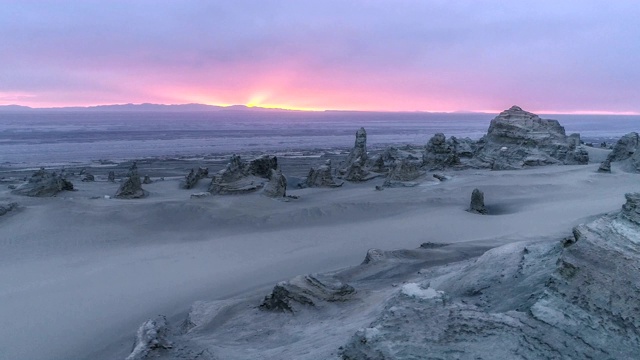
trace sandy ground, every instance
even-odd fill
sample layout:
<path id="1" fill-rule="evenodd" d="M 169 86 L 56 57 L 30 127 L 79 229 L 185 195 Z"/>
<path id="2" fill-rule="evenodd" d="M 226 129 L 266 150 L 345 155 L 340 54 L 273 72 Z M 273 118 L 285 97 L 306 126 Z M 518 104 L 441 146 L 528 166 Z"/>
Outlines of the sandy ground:
<path id="1" fill-rule="evenodd" d="M 523 240 L 557 239 L 569 234 L 572 227 L 603 213 L 618 210 L 625 192 L 638 191 L 639 175 L 622 172 L 614 166 L 612 174 L 597 174 L 597 164 L 582 166 L 556 166 L 515 171 L 464 170 L 443 172 L 452 179 L 441 183 L 429 179 L 417 187 L 373 191 L 381 179 L 362 184 L 349 184 L 337 189 L 292 189 L 288 192 L 301 198 L 287 202 L 270 199 L 258 194 L 190 199 L 190 193 L 205 191 L 209 181 L 202 181 L 196 190 L 181 190 L 178 185 L 185 164 L 157 165 L 152 172 L 150 164 L 140 164 L 141 174 L 147 165 L 152 176 L 165 176 L 165 180 L 145 185 L 151 196 L 141 200 L 106 199 L 103 195 L 113 195 L 119 185 L 106 182 L 100 173 L 95 183 L 73 182 L 79 191 L 63 193 L 54 198 L 38 199 L 14 196 L 3 186 L 0 199 L 20 202 L 20 209 L 0 218 L 0 344 L 0 359 L 77 359 L 120 356 L 131 349 L 134 333 L 141 321 L 160 313 L 172 316 L 184 315 L 193 301 L 222 299 L 251 290 L 268 289 L 276 282 L 300 274 L 333 270 L 360 263 L 368 249 L 415 248 L 426 241 L 496 245 Z M 476 187 L 484 191 L 486 203 L 493 215 L 481 216 L 465 212 L 471 192 Z M 290 173 L 299 176 L 307 166 L 299 163 Z M 593 158 L 607 155 L 594 149 Z"/>

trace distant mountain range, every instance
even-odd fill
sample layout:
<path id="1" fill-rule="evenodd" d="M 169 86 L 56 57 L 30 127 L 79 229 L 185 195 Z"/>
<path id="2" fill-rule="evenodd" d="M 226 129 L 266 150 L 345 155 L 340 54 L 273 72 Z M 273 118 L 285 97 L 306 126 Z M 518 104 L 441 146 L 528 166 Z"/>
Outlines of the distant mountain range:
<path id="1" fill-rule="evenodd" d="M 130 111 L 149 112 L 179 112 L 202 111 L 296 111 L 298 110 L 279 109 L 255 107 L 248 107 L 244 105 L 219 106 L 200 104 L 180 104 L 176 105 L 154 104 L 149 103 L 135 104 L 127 104 L 101 105 L 96 106 L 78 107 L 61 107 L 39 108 L 34 108 L 26 106 L 16 105 L 0 105 L 0 112 L 47 111 L 101 111 L 126 112 Z"/>

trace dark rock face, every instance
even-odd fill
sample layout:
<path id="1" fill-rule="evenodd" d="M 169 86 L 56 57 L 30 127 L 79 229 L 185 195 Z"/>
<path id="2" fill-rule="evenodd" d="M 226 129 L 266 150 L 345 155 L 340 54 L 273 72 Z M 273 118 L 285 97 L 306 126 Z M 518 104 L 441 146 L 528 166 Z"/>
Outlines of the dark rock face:
<path id="1" fill-rule="evenodd" d="M 459 164 L 459 158 L 456 152 L 457 138 L 452 142 L 448 142 L 444 134 L 442 133 L 437 133 L 427 143 L 423 156 L 423 163 L 425 167 L 431 170 L 441 170 L 445 168 Z"/>
<path id="2" fill-rule="evenodd" d="M 266 311 L 287 312 L 295 312 L 301 310 L 303 306 L 314 307 L 320 306 L 324 302 L 337 302 L 346 301 L 352 299 L 356 292 L 353 287 L 331 276 L 319 274 L 299 276 L 289 281 L 278 283 L 274 288 L 271 294 L 267 295 L 259 308 Z"/>
<path id="3" fill-rule="evenodd" d="M 640 193 L 625 193 L 626 203 L 622 207 L 622 211 L 620 215 L 623 218 L 635 224 L 636 225 L 640 225 Z"/>
<path id="4" fill-rule="evenodd" d="M 356 133 L 356 137 L 354 147 L 348 155 L 343 168 L 340 171 L 346 181 L 358 182 L 366 181 L 373 178 L 367 166 L 368 157 L 366 143 L 367 139 L 367 135 L 364 128 L 360 128 Z"/>
<path id="5" fill-rule="evenodd" d="M 263 188 L 272 174 L 271 170 L 277 170 L 277 157 L 266 155 L 256 159 L 252 160 L 248 163 L 240 158 L 241 157 L 233 154 L 227 167 L 214 176 L 209 187 L 209 192 L 220 195 L 229 194 L 240 194 L 253 192 Z"/>
<path id="6" fill-rule="evenodd" d="M 304 184 L 308 187 L 338 187 L 343 185 L 343 182 L 336 182 L 333 176 L 332 168 L 331 164 L 331 160 L 327 160 L 324 164 L 319 166 L 315 168 L 311 168 Z"/>
<path id="7" fill-rule="evenodd" d="M 632 132 L 625 135 L 618 140 L 614 146 L 612 151 L 609 155 L 607 159 L 611 162 L 623 161 L 630 158 L 636 151 L 640 143 L 639 133 Z"/>
<path id="8" fill-rule="evenodd" d="M 168 339 L 170 334 L 170 330 L 165 316 L 159 316 L 153 319 L 150 319 L 144 322 L 137 331 L 136 338 L 132 352 L 125 360 L 137 360 L 150 359 L 156 351 L 164 349 L 170 349 L 173 347 L 172 343 Z"/>
<path id="9" fill-rule="evenodd" d="M 95 181 L 95 179 L 94 175 L 87 173 L 85 173 L 85 174 L 81 181 L 84 182 L 91 182 Z"/>
<path id="10" fill-rule="evenodd" d="M 424 174 L 424 171 L 422 171 L 419 162 L 411 161 L 405 158 L 404 159 L 395 161 L 388 174 L 383 184 L 383 187 L 408 187 L 417 186 L 418 182 L 412 182 Z"/>
<path id="11" fill-rule="evenodd" d="M 0 203 L 0 216 L 4 215 L 13 210 L 17 209 L 18 205 L 16 202 L 12 202 L 8 203 Z"/>
<path id="12" fill-rule="evenodd" d="M 597 171 L 603 173 L 610 173 L 611 171 L 611 160 L 607 159 L 606 160 L 602 162 Z"/>
<path id="13" fill-rule="evenodd" d="M 143 198 L 148 196 L 148 192 L 142 189 L 142 185 L 141 180 L 137 169 L 137 165 L 134 161 L 129 171 L 127 180 L 123 183 L 121 185 L 114 196 L 115 198 L 124 199 L 132 199 Z"/>
<path id="14" fill-rule="evenodd" d="M 28 183 L 20 186 L 13 191 L 13 193 L 32 197 L 51 197 L 62 191 L 70 191 L 74 190 L 73 184 L 61 176 L 59 176 L 54 172 L 49 172 L 42 168 L 37 171 L 28 179 Z"/>
<path id="15" fill-rule="evenodd" d="M 115 182 L 115 172 L 113 171 L 109 171 L 108 176 L 108 181 L 111 182 Z"/>
<path id="16" fill-rule="evenodd" d="M 199 167 L 197 171 L 193 169 L 190 170 L 189 174 L 185 176 L 185 178 L 181 184 L 181 187 L 185 189 L 191 189 L 196 186 L 199 181 L 204 178 L 208 177 L 208 168 Z"/>
<path id="17" fill-rule="evenodd" d="M 149 176 L 147 175 L 145 175 L 143 180 L 142 181 L 143 184 L 149 184 L 153 183 L 153 182 Z"/>
<path id="18" fill-rule="evenodd" d="M 269 182 L 264 186 L 263 194 L 269 197 L 276 198 L 281 198 L 286 196 L 287 180 L 280 170 L 276 170 L 270 169 L 270 178 Z"/>
<path id="19" fill-rule="evenodd" d="M 471 197 L 469 212 L 480 214 L 486 214 L 487 212 L 484 202 L 484 193 L 478 189 L 477 188 L 473 190 Z"/>
<path id="20" fill-rule="evenodd" d="M 527 112 L 516 106 L 501 113 L 491 121 L 487 135 L 480 141 L 480 145 L 475 158 L 478 162 L 495 170 L 502 170 L 517 169 L 527 166 L 539 166 L 553 164 L 586 164 L 588 160 L 588 153 L 580 146 L 579 135 L 566 136 L 565 130 L 557 120 L 542 119 L 533 113 Z"/>

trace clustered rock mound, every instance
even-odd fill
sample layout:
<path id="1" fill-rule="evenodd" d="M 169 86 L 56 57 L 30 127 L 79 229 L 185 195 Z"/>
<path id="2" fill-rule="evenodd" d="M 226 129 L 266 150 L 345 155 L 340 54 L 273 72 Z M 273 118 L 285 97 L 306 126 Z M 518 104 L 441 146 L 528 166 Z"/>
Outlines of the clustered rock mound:
<path id="1" fill-rule="evenodd" d="M 253 192 L 263 188 L 268 181 L 271 180 L 272 170 L 278 170 L 277 158 L 274 156 L 266 155 L 247 162 L 243 160 L 237 155 L 233 155 L 227 167 L 214 176 L 209 187 L 209 192 L 213 194 L 225 195 L 226 194 L 240 194 Z"/>
<path id="2" fill-rule="evenodd" d="M 128 178 L 122 183 L 114 196 L 115 198 L 124 199 L 134 199 L 143 198 L 148 196 L 148 192 L 142 188 L 142 184 L 137 168 L 137 164 L 134 162 L 129 169 Z"/>
<path id="3" fill-rule="evenodd" d="M 35 197 L 50 197 L 55 195 L 62 191 L 73 191 L 74 187 L 72 183 L 63 177 L 53 172 L 46 171 L 43 167 L 37 171 L 29 178 L 27 183 L 20 186 L 13 191 L 14 194 Z"/>
<path id="4" fill-rule="evenodd" d="M 182 189 L 191 189 L 196 186 L 198 182 L 202 179 L 207 177 L 209 173 L 208 168 L 199 167 L 196 172 L 193 168 L 190 170 L 189 174 L 186 175 L 185 178 L 181 184 Z"/>
<path id="5" fill-rule="evenodd" d="M 372 173 L 369 168 L 368 161 L 369 160 L 367 150 L 367 135 L 364 128 L 360 128 L 356 133 L 356 137 L 354 147 L 350 152 L 342 168 L 339 172 L 345 180 L 353 182 L 363 182 L 379 176 L 379 174 Z"/>
<path id="6" fill-rule="evenodd" d="M 477 144 L 478 148 L 474 157 L 476 167 L 488 167 L 495 170 L 503 170 L 518 169 L 528 166 L 538 166 L 556 164 L 587 164 L 589 159 L 588 153 L 580 144 L 579 134 L 566 135 L 565 130 L 557 120 L 542 119 L 537 115 L 523 110 L 517 106 L 513 106 L 509 109 L 504 111 L 491 121 L 487 134 Z"/>
<path id="7" fill-rule="evenodd" d="M 8 203 L 0 203 L 0 216 L 2 216 L 13 210 L 17 209 L 18 205 L 18 203 L 14 202 L 10 202 Z"/>
<path id="8" fill-rule="evenodd" d="M 435 274 L 424 282 L 406 284 L 382 306 L 383 310 L 369 325 L 358 331 L 342 349 L 340 356 L 346 360 L 383 359 L 418 359 L 427 354 L 433 358 L 450 358 L 453 353 L 456 359 L 512 359 L 524 357 L 534 359 L 637 359 L 640 342 L 640 317 L 637 312 L 640 301 L 640 241 L 640 193 L 626 194 L 626 203 L 620 212 L 574 228 L 572 236 L 560 242 L 514 243 L 491 250 L 458 271 L 440 276 Z"/>
<path id="9" fill-rule="evenodd" d="M 340 302 L 352 299 L 356 292 L 353 287 L 331 276 L 319 274 L 298 276 L 288 281 L 278 283 L 270 294 L 266 296 L 259 308 L 266 311 L 287 312 L 295 312 L 301 310 L 303 306 L 316 307 L 320 306 L 324 302 Z"/>
<path id="10" fill-rule="evenodd" d="M 331 160 L 327 160 L 324 164 L 314 168 L 311 168 L 304 184 L 307 187 L 330 187 L 330 188 L 343 186 L 343 182 L 336 182 L 334 178 L 332 169 Z"/>
<path id="11" fill-rule="evenodd" d="M 637 150 L 640 146 L 640 138 L 637 132 L 631 132 L 621 137 L 616 143 L 605 161 L 602 162 L 597 172 L 611 172 L 611 163 L 620 163 L 621 168 L 624 170 L 634 172 L 640 172 L 640 151 Z"/>
<path id="12" fill-rule="evenodd" d="M 262 193 L 266 196 L 274 198 L 281 198 L 286 197 L 287 180 L 280 170 L 270 169 L 270 179 L 265 185 Z"/>

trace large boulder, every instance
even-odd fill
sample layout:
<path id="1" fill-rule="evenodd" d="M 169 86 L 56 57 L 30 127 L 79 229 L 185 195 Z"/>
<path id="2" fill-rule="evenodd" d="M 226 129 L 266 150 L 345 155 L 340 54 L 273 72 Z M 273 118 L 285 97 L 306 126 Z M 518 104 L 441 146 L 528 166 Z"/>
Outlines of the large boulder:
<path id="1" fill-rule="evenodd" d="M 468 211 L 474 213 L 481 214 L 485 214 L 487 213 L 487 209 L 485 208 L 484 199 L 484 193 L 478 189 L 477 188 L 473 190 L 471 197 L 470 206 Z"/>
<path id="2" fill-rule="evenodd" d="M 139 360 L 150 359 L 156 351 L 171 349 L 173 346 L 170 340 L 169 341 L 170 330 L 165 316 L 157 316 L 156 318 L 145 321 L 138 329 L 133 349 L 131 353 L 125 360 Z"/>
<path id="3" fill-rule="evenodd" d="M 631 132 L 623 136 L 617 141 L 607 159 L 611 162 L 616 162 L 625 160 L 630 158 L 636 151 L 639 145 L 640 141 L 639 134 L 635 132 Z"/>
<path id="4" fill-rule="evenodd" d="M 266 155 L 247 162 L 237 155 L 233 155 L 227 167 L 214 176 L 209 187 L 209 193 L 221 195 L 228 194 L 240 194 L 253 192 L 263 188 L 270 179 L 273 170 L 277 170 L 277 157 Z"/>
<path id="5" fill-rule="evenodd" d="M 7 213 L 16 209 L 17 209 L 18 205 L 16 202 L 10 202 L 8 203 L 0 203 L 0 216 L 7 214 Z"/>
<path id="6" fill-rule="evenodd" d="M 331 164 L 331 160 L 327 160 L 324 164 L 314 168 L 311 168 L 309 172 L 305 182 L 305 186 L 310 187 L 338 187 L 343 185 L 343 182 L 336 182 L 333 176 L 332 168 Z"/>
<path id="7" fill-rule="evenodd" d="M 340 172 L 345 180 L 355 182 L 360 182 L 369 180 L 377 176 L 376 174 L 371 174 L 368 168 L 367 163 L 368 158 L 366 142 L 367 140 L 367 135 L 364 128 L 360 128 L 356 133 L 356 137 L 354 147 L 350 152 Z"/>
<path id="8" fill-rule="evenodd" d="M 16 194 L 33 197 L 50 197 L 55 195 L 62 191 L 70 191 L 74 190 L 73 184 L 69 181 L 55 173 L 47 171 L 43 168 L 37 171 L 29 178 L 27 183 L 20 186 L 12 192 Z"/>
<path id="9" fill-rule="evenodd" d="M 199 167 L 196 172 L 193 168 L 190 170 L 189 174 L 185 176 L 185 178 L 181 184 L 181 187 L 185 189 L 191 189 L 196 186 L 199 181 L 200 180 L 208 176 L 208 168 Z"/>
<path id="10" fill-rule="evenodd" d="M 142 184 L 137 168 L 137 164 L 134 162 L 129 169 L 128 178 L 122 183 L 114 196 L 115 198 L 124 199 L 135 199 L 147 197 L 149 193 L 142 188 Z"/>
<path id="11" fill-rule="evenodd" d="M 270 169 L 270 179 L 268 183 L 264 187 L 263 194 L 269 197 L 276 198 L 281 198 L 286 196 L 287 180 L 280 170 Z"/>
<path id="12" fill-rule="evenodd" d="M 579 143 L 579 137 L 566 135 L 565 130 L 557 120 L 542 119 L 535 114 L 523 110 L 519 107 L 514 106 L 504 111 L 491 121 L 487 134 L 479 142 L 479 147 L 475 157 L 479 165 L 483 164 L 495 170 L 502 170 L 517 169 L 528 166 L 537 166 L 553 164 L 588 164 L 588 154 Z"/>

